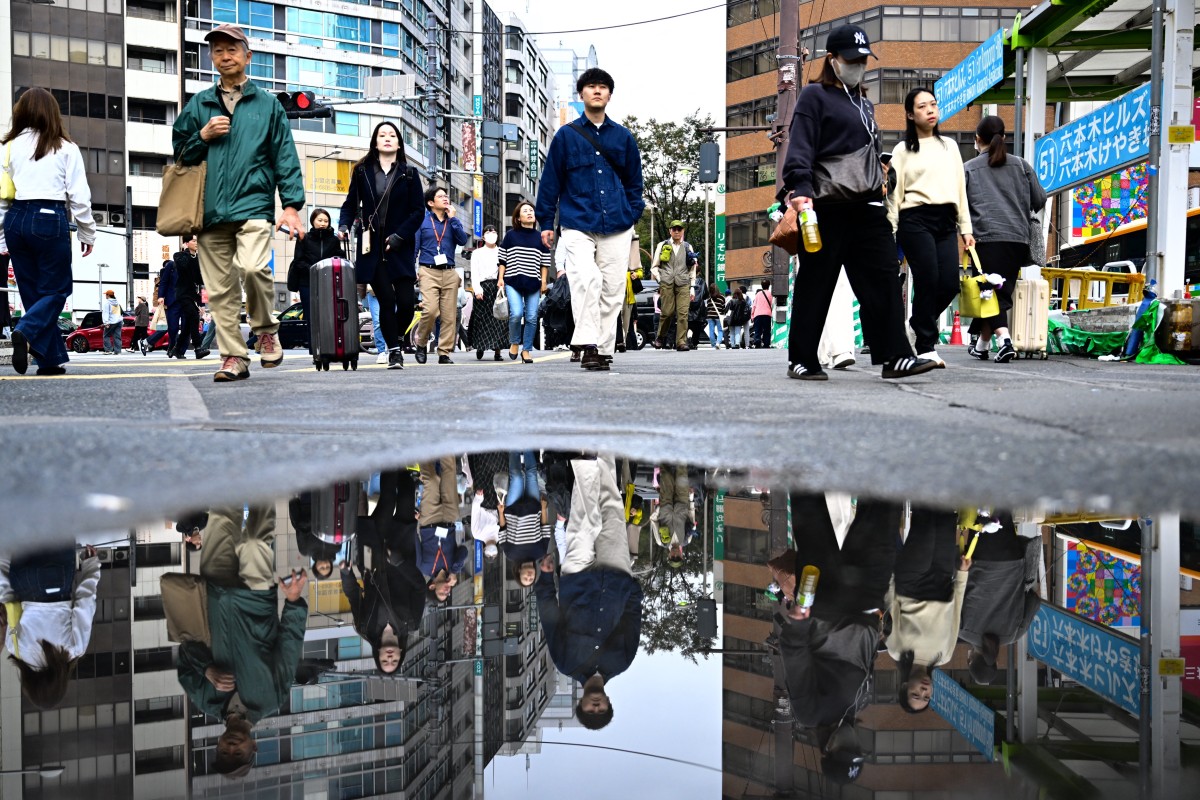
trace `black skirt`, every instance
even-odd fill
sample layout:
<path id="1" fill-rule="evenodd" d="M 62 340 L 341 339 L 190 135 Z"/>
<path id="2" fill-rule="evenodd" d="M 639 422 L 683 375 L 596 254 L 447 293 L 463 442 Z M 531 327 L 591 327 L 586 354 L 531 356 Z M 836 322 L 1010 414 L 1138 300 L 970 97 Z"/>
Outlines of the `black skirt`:
<path id="1" fill-rule="evenodd" d="M 506 349 L 509 344 L 508 324 L 506 320 L 497 320 L 491 312 L 498 293 L 497 279 L 484 280 L 480 285 L 483 295 L 483 299 L 475 298 L 470 321 L 470 335 L 471 345 L 474 349 L 486 351 Z"/>

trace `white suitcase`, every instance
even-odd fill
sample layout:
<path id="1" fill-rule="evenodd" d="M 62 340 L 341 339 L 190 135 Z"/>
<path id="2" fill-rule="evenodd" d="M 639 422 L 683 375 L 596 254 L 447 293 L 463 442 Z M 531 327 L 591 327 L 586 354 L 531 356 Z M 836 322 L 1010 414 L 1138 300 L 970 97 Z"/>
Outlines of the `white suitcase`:
<path id="1" fill-rule="evenodd" d="M 1037 353 L 1043 360 L 1047 358 L 1048 320 L 1050 290 L 1048 281 L 1041 279 L 1017 279 L 1013 299 L 1013 307 L 1010 313 L 1010 329 L 1013 346 L 1018 353 L 1023 353 L 1026 358 L 1031 358 Z"/>

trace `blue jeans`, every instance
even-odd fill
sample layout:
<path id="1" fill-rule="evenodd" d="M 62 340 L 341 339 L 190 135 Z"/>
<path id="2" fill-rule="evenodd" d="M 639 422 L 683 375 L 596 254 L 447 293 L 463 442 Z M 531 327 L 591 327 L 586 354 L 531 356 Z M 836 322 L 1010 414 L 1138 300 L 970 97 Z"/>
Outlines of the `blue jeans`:
<path id="1" fill-rule="evenodd" d="M 715 318 L 708 318 L 707 323 L 708 338 L 713 349 L 718 349 L 724 337 L 723 327 L 720 320 Z"/>
<path id="2" fill-rule="evenodd" d="M 73 545 L 67 546 L 31 553 L 13 559 L 9 571 L 9 580 L 17 599 L 23 602 L 59 602 L 72 600 L 76 567 L 76 553 Z"/>
<path id="3" fill-rule="evenodd" d="M 379 319 L 380 304 L 376 295 L 372 292 L 368 292 L 363 302 L 370 313 L 372 321 L 373 338 L 377 353 L 381 353 L 387 350 L 387 345 L 383 335 Z M 406 331 L 400 331 L 399 334 L 402 339 Z"/>
<path id="4" fill-rule="evenodd" d="M 103 326 L 103 346 L 106 353 L 110 353 L 120 354 L 122 349 L 122 321 L 117 323 L 107 324 Z"/>
<path id="5" fill-rule="evenodd" d="M 72 291 L 71 242 L 64 203 L 40 200 L 15 200 L 7 212 L 4 222 L 5 237 L 11 258 L 11 264 L 25 311 L 15 327 L 26 338 L 39 366 L 56 366 L 66 363 L 69 359 L 57 321 Z"/>
<path id="6" fill-rule="evenodd" d="M 744 338 L 745 332 L 745 325 L 731 325 L 730 348 L 741 347 L 745 347 L 745 342 Z"/>
<path id="7" fill-rule="evenodd" d="M 174 303 L 168 304 L 166 308 L 166 316 L 168 324 L 168 335 L 169 341 L 168 352 L 172 354 L 179 348 L 186 351 L 188 341 L 188 337 L 182 325 L 183 313 L 182 302 L 177 301 Z"/>
<path id="8" fill-rule="evenodd" d="M 509 451 L 509 478 L 508 491 L 505 501 L 505 506 L 513 506 L 522 496 L 528 496 L 536 500 L 540 498 L 540 491 L 538 475 L 538 464 L 536 455 L 532 449 L 524 451 Z M 524 462 L 523 468 L 521 462 L 523 456 Z"/>
<path id="9" fill-rule="evenodd" d="M 536 290 L 527 294 L 522 294 L 512 287 L 506 284 L 505 291 L 509 306 L 509 338 L 510 344 L 520 344 L 523 351 L 529 351 L 533 349 L 537 328 L 540 291 Z M 524 325 L 522 330 L 522 320 Z"/>

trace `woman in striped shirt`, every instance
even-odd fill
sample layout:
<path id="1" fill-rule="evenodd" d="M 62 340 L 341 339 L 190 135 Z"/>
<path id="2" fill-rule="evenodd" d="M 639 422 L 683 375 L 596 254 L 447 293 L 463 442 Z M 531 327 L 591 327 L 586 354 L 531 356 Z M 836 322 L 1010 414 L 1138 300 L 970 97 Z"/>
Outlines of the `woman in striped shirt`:
<path id="1" fill-rule="evenodd" d="M 547 556 L 551 530 L 546 500 L 541 494 L 537 456 L 533 450 L 509 452 L 509 482 L 507 494 L 498 508 L 500 548 L 513 568 L 513 577 L 523 586 L 532 586 L 537 574 L 537 563 Z"/>
<path id="2" fill-rule="evenodd" d="M 708 297 L 706 301 L 708 337 L 713 349 L 718 349 L 724 338 L 724 333 L 722 321 L 726 308 L 725 296 L 718 289 L 716 283 L 710 283 L 708 289 Z"/>
<path id="3" fill-rule="evenodd" d="M 519 348 L 523 363 L 532 364 L 531 352 L 537 329 L 539 298 L 546 290 L 547 273 L 551 262 L 551 252 L 543 243 L 537 230 L 534 206 L 528 201 L 520 201 L 512 214 L 513 228 L 506 233 L 500 248 L 498 287 L 505 291 L 509 305 L 509 358 L 515 360 Z"/>

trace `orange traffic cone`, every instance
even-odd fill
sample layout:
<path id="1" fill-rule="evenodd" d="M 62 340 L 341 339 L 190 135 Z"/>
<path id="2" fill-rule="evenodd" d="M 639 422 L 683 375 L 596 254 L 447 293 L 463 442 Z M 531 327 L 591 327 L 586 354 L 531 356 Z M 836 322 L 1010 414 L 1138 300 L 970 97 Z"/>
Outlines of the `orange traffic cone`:
<path id="1" fill-rule="evenodd" d="M 954 314 L 951 334 L 948 345 L 955 345 L 960 346 L 964 345 L 959 311 L 955 311 Z"/>

